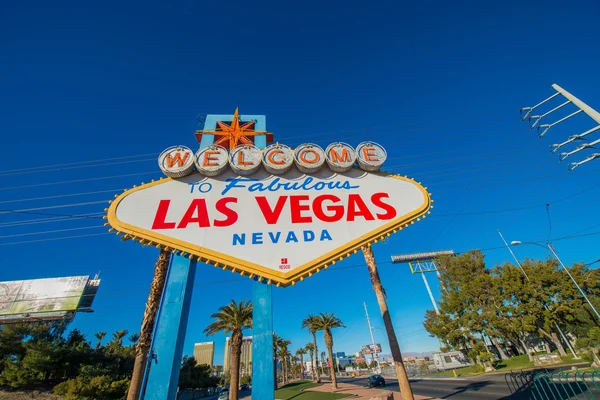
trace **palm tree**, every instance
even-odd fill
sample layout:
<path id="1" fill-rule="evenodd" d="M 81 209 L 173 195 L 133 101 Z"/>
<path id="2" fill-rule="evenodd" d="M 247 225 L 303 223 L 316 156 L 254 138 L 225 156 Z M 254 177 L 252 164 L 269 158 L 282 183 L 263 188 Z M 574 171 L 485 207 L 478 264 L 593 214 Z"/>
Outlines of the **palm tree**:
<path id="1" fill-rule="evenodd" d="M 239 386 L 241 349 L 243 338 L 243 330 L 252 328 L 252 303 L 248 301 L 242 301 L 238 304 L 233 300 L 227 305 L 219 308 L 218 312 L 210 316 L 216 320 L 205 328 L 204 333 L 208 336 L 212 336 L 219 332 L 226 334 L 231 332 L 231 338 L 230 342 L 231 348 L 230 393 L 229 400 L 238 400 L 239 396 L 238 390 Z"/>
<path id="2" fill-rule="evenodd" d="M 318 318 L 316 326 L 318 330 L 322 330 L 324 334 L 325 343 L 329 354 L 329 367 L 332 382 L 332 386 L 334 389 L 338 389 L 337 380 L 335 375 L 333 356 L 333 339 L 331 329 L 337 328 L 341 328 L 345 327 L 340 319 L 334 314 L 325 313 L 321 313 Z"/>
<path id="3" fill-rule="evenodd" d="M 127 335 L 128 331 L 126 330 L 119 330 L 113 333 L 113 337 L 110 344 L 112 344 L 116 347 L 121 347 L 123 343 L 123 338 Z"/>
<path id="4" fill-rule="evenodd" d="M 299 357 L 295 356 L 296 355 L 291 355 L 291 369 L 292 375 L 294 379 L 298 379 L 298 367 Z"/>
<path id="5" fill-rule="evenodd" d="M 165 284 L 168 267 L 170 262 L 171 254 L 169 251 L 161 250 L 155 265 L 154 274 L 140 331 L 140 337 L 136 347 L 136 357 L 134 363 L 134 367 L 127 397 L 127 400 L 137 400 L 140 396 L 143 377 L 146 370 L 147 358 L 151 343 L 155 320 Z"/>
<path id="6" fill-rule="evenodd" d="M 101 346 L 101 343 L 105 336 L 106 336 L 106 332 L 102 331 L 100 332 L 99 332 L 94 335 L 98 340 L 98 341 L 95 348 L 96 348 L 97 351 Z"/>
<path id="7" fill-rule="evenodd" d="M 413 394 L 403 362 L 402 356 L 387 304 L 385 291 L 382 286 L 371 245 L 361 247 L 370 275 L 371 281 L 383 319 L 389 343 L 402 397 L 403 400 L 414 400 Z"/>
<path id="8" fill-rule="evenodd" d="M 135 333 L 131 335 L 130 335 L 128 339 L 132 344 L 132 345 L 136 345 L 140 337 L 140 335 L 136 333 Z"/>
<path id="9" fill-rule="evenodd" d="M 273 333 L 273 359 L 274 381 L 274 390 L 277 390 L 278 386 L 277 373 L 277 360 L 278 348 L 279 344 L 282 340 L 282 338 L 275 333 Z"/>
<path id="10" fill-rule="evenodd" d="M 315 378 L 314 358 L 314 344 L 310 342 L 306 344 L 305 347 L 306 352 L 310 355 L 311 363 L 311 371 L 312 379 L 314 382 Z"/>
<path id="11" fill-rule="evenodd" d="M 305 367 L 303 357 L 306 353 L 307 352 L 305 348 L 299 348 L 295 353 L 299 358 L 301 366 L 301 374 L 300 379 L 304 379 L 304 373 Z"/>
<path id="12" fill-rule="evenodd" d="M 317 380 L 319 379 L 318 360 L 319 360 L 318 355 L 318 349 L 316 337 L 316 333 L 317 329 L 316 328 L 317 316 L 310 314 L 302 321 L 302 328 L 308 329 L 311 334 L 313 338 L 314 354 L 314 358 L 316 362 L 316 376 Z"/>
<path id="13" fill-rule="evenodd" d="M 282 383 L 285 385 L 288 381 L 287 377 L 288 375 L 288 359 L 290 354 L 287 347 L 291 344 L 291 341 L 279 338 L 277 345 L 278 349 L 278 355 L 281 361 L 282 365 Z"/>
<path id="14" fill-rule="evenodd" d="M 219 365 L 215 365 L 213 368 L 213 370 L 216 376 L 221 376 L 223 371 L 223 366 Z"/>

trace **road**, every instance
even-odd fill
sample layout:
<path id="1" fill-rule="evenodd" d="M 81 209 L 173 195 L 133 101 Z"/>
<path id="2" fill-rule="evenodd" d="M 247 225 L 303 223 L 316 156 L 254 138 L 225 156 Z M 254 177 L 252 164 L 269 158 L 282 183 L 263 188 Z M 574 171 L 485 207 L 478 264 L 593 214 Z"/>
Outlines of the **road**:
<path id="1" fill-rule="evenodd" d="M 537 398 L 540 396 L 534 387 L 523 379 L 510 374 L 497 373 L 461 379 L 443 378 L 434 379 L 430 378 L 411 378 L 410 382 L 414 393 L 420 395 L 443 399 L 460 400 L 466 399 L 475 400 L 481 399 L 492 400 L 521 400 Z M 568 398 L 562 396 L 563 391 L 583 396 L 589 396 L 600 399 L 600 391 L 590 383 L 588 388 L 576 383 L 567 384 L 563 382 L 562 384 L 555 381 L 553 385 L 553 390 L 561 391 L 561 396 L 555 398 Z M 358 378 L 339 378 L 340 381 L 363 386 L 367 386 L 367 377 Z M 399 387 L 396 379 L 386 378 L 386 388 L 399 392 Z"/>
<path id="2" fill-rule="evenodd" d="M 504 374 L 490 375 L 483 377 L 477 377 L 466 379 L 422 379 L 414 378 L 410 379 L 412 389 L 415 394 L 437 398 L 449 398 L 453 400 L 470 399 L 484 399 L 488 400 L 510 398 L 511 392 L 504 380 Z M 362 378 L 341 378 L 340 381 L 359 385 L 363 386 L 367 386 L 367 377 Z M 386 388 L 395 391 L 399 391 L 399 387 L 396 379 L 386 378 Z"/>

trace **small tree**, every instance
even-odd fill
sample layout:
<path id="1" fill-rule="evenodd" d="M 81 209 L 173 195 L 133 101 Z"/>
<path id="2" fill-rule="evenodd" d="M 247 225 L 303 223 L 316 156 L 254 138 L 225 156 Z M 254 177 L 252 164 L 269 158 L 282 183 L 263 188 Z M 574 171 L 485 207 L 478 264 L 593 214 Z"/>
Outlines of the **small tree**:
<path id="1" fill-rule="evenodd" d="M 231 332 L 231 339 L 230 341 L 232 350 L 231 355 L 231 368 L 230 372 L 231 376 L 230 385 L 230 400 L 237 400 L 239 397 L 238 389 L 239 385 L 239 381 L 241 349 L 243 340 L 243 330 L 252 328 L 252 303 L 245 301 L 237 303 L 233 300 L 227 305 L 219 308 L 219 311 L 211 316 L 215 321 L 205 328 L 204 332 L 209 336 L 214 335 L 219 332 L 227 333 Z"/>

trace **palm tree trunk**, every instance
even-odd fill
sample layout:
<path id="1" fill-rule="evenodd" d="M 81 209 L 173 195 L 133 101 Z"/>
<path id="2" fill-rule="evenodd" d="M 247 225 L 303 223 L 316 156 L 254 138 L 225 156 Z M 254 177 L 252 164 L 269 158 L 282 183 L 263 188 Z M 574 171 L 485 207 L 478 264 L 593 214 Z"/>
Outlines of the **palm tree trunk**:
<path id="1" fill-rule="evenodd" d="M 240 369 L 241 351 L 243 335 L 241 331 L 233 331 L 231 338 L 231 346 L 232 352 L 231 356 L 230 379 L 230 389 L 229 400 L 239 400 L 239 395 L 238 391 L 239 387 Z"/>
<path id="2" fill-rule="evenodd" d="M 171 253 L 162 249 L 155 265 L 154 275 L 140 331 L 140 337 L 136 347 L 136 356 L 130 386 L 128 391 L 127 400 L 137 400 L 140 395 L 143 378 L 146 369 L 148 353 L 151 345 L 153 328 L 154 328 L 156 316 L 160 303 L 165 284 Z"/>
<path id="3" fill-rule="evenodd" d="M 311 365 L 311 370 L 312 380 L 314 381 L 316 379 L 315 376 L 314 361 L 313 357 L 313 353 L 312 352 L 308 352 L 310 353 Z"/>
<path id="4" fill-rule="evenodd" d="M 300 361 L 301 367 L 300 371 L 301 371 L 300 375 L 300 379 L 304 379 L 305 366 L 304 363 L 303 358 L 303 354 L 300 354 Z"/>
<path id="5" fill-rule="evenodd" d="M 324 330 L 324 335 L 326 346 L 328 351 L 329 359 L 329 369 L 332 382 L 332 386 L 335 390 L 338 388 L 336 375 L 335 374 L 335 370 L 333 367 L 333 340 L 331 332 L 328 329 Z"/>
<path id="6" fill-rule="evenodd" d="M 277 364 L 277 356 L 274 356 L 273 364 L 274 372 L 274 390 L 276 390 L 278 389 Z M 274 353 L 275 355 L 275 352 Z"/>
<path id="7" fill-rule="evenodd" d="M 502 360 L 508 360 L 509 358 L 507 354 L 506 354 L 504 350 L 500 345 L 496 337 L 490 336 L 489 337 L 499 354 Z"/>
<path id="8" fill-rule="evenodd" d="M 313 337 L 314 351 L 315 362 L 316 376 L 317 380 L 318 380 L 320 376 L 319 374 L 318 365 L 319 364 L 318 362 L 319 358 L 318 351 L 316 336 L 315 332 L 311 332 Z"/>
<path id="9" fill-rule="evenodd" d="M 529 351 L 529 349 L 526 344 L 521 337 L 519 340 L 521 344 L 525 350 L 528 356 L 530 362 L 533 362 L 532 352 Z"/>
<path id="10" fill-rule="evenodd" d="M 403 400 L 414 400 L 413 394 L 403 362 L 401 352 L 389 312 L 387 304 L 385 292 L 382 286 L 375 260 L 374 255 L 370 246 L 363 246 L 362 249 L 370 275 L 372 285 L 375 292 L 380 310 L 383 318 L 397 377 L 402 397 Z"/>
<path id="11" fill-rule="evenodd" d="M 559 352 L 560 356 L 566 356 L 567 354 L 556 332 L 553 331 L 552 334 L 552 340 L 557 348 Z"/>

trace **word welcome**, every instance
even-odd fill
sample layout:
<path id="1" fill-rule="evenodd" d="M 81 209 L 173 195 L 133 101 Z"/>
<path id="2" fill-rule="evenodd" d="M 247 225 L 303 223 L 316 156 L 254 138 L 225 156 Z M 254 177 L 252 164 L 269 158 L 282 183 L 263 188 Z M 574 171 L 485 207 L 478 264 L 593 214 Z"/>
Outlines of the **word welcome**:
<path id="1" fill-rule="evenodd" d="M 319 171 L 326 163 L 333 172 L 344 172 L 356 166 L 366 171 L 374 172 L 380 169 L 387 157 L 385 149 L 379 144 L 372 142 L 362 142 L 355 149 L 348 144 L 341 142 L 331 143 L 324 151 L 320 146 L 310 143 L 301 145 L 294 149 L 282 144 L 272 144 L 261 150 L 250 144 L 243 144 L 232 149 L 229 154 L 224 147 L 217 145 L 212 145 L 202 148 L 195 153 L 189 148 L 185 146 L 179 146 L 169 147 L 160 154 L 158 160 L 159 165 L 164 174 L 173 178 L 181 178 L 190 174 L 195 170 L 206 176 L 217 176 L 229 166 L 238 175 L 246 176 L 255 173 L 262 165 L 270 173 L 275 175 L 287 173 L 293 164 L 303 173 L 314 173 Z"/>

